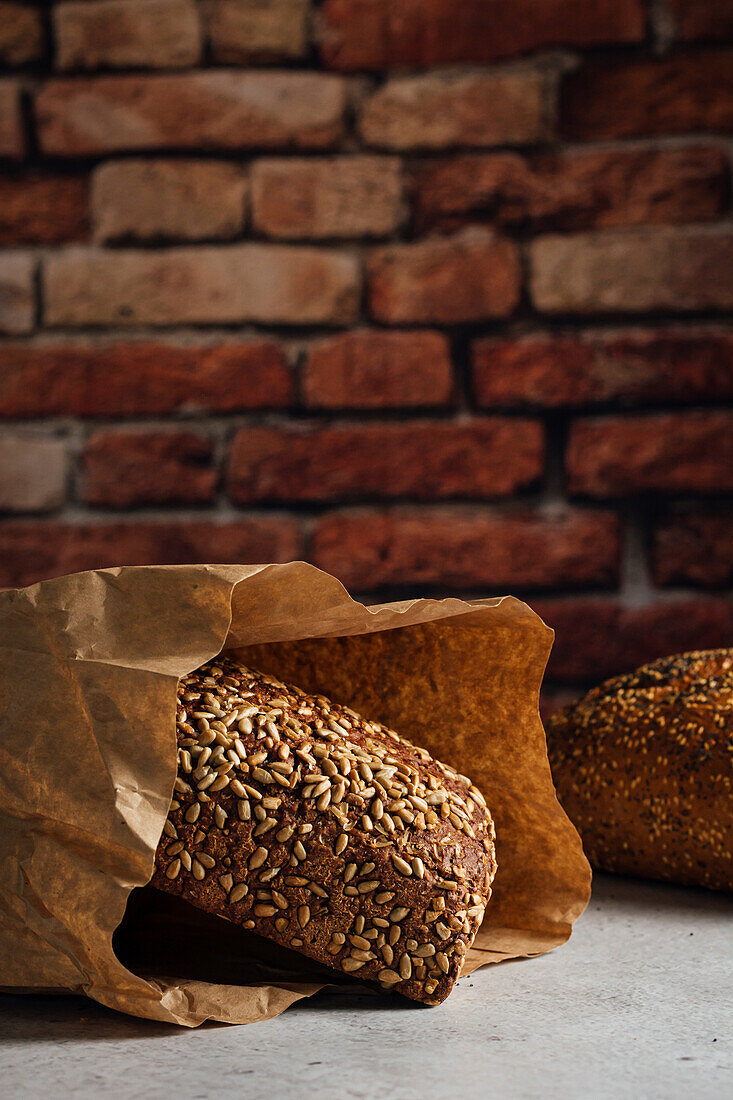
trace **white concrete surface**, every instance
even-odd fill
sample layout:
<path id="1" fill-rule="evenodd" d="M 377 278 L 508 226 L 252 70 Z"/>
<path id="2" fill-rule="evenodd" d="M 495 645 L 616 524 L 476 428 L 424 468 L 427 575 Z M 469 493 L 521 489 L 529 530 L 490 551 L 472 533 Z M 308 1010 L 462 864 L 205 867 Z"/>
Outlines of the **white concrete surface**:
<path id="1" fill-rule="evenodd" d="M 575 1098 L 722 1100 L 733 1095 L 732 1025 L 733 1021 L 733 904 L 729 897 L 599 876 L 592 901 L 569 944 L 548 956 L 483 970 L 463 980 L 443 1007 L 427 1009 L 365 991 L 344 989 L 323 993 L 271 1021 L 245 1027 L 209 1026 L 185 1031 L 117 1015 L 80 998 L 0 996 L 0 1096 L 11 1098 L 169 1098 L 245 1097 L 249 1100 L 372 1100 Z"/>

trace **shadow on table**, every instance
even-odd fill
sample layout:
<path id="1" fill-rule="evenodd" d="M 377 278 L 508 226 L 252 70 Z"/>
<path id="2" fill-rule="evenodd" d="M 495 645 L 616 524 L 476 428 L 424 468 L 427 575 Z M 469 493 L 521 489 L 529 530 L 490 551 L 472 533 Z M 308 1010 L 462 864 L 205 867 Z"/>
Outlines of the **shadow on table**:
<path id="1" fill-rule="evenodd" d="M 86 998 L 74 996 L 26 995 L 0 994 L 0 1047 L 6 1043 L 119 1041 L 125 1039 L 160 1039 L 192 1034 L 188 1029 L 128 1016 L 110 1010 Z M 610 915 L 616 909 L 633 918 L 635 911 L 641 914 L 672 912 L 685 915 L 701 923 L 733 911 L 733 897 L 707 891 L 597 874 L 590 904 L 599 906 Z M 390 1012 L 436 1012 L 395 994 L 386 996 L 368 986 L 350 983 L 342 985 L 330 985 L 315 996 L 297 1003 L 288 1010 L 288 1015 L 339 1011 Z M 125 956 L 124 944 L 120 955 L 135 969 L 149 965 L 155 942 L 154 936 L 147 943 L 144 951 Z M 223 1027 L 228 1025 L 207 1022 L 202 1028 Z M 238 930 L 229 925 L 230 933 L 236 937 Z"/>
<path id="2" fill-rule="evenodd" d="M 673 912 L 702 920 L 707 918 L 714 919 L 724 914 L 733 912 L 733 896 L 700 888 L 683 887 L 670 884 L 595 873 L 590 905 L 599 904 L 610 913 L 615 909 L 620 908 L 629 913 L 633 913 L 634 909 L 657 913 Z"/>

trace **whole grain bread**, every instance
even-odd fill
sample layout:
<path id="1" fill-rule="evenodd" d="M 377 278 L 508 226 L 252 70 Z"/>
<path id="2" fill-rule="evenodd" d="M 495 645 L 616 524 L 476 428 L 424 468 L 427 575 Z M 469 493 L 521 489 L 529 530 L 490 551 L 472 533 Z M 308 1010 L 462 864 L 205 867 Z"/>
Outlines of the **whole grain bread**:
<path id="1" fill-rule="evenodd" d="M 347 708 L 220 657 L 183 679 L 179 686 L 177 722 L 178 768 L 174 797 L 157 852 L 152 885 L 341 971 L 430 1004 L 439 1004 L 450 993 L 484 914 L 496 868 L 493 823 L 481 793 L 465 778 L 380 724 L 366 720 Z"/>
<path id="2" fill-rule="evenodd" d="M 547 724 L 548 746 L 553 776 L 561 803 L 580 833 L 589 860 L 597 869 L 733 891 L 733 649 L 689 653 L 656 661 L 631 674 L 608 681 L 576 703 L 552 715 Z"/>

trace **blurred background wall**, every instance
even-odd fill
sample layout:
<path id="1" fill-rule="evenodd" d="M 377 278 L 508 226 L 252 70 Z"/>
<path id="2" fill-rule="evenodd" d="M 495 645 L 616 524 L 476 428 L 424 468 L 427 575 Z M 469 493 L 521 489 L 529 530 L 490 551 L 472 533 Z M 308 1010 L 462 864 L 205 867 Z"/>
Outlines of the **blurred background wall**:
<path id="1" fill-rule="evenodd" d="M 522 594 L 558 629 L 548 702 L 661 653 L 731 643 L 733 439 L 733 245 L 730 162 L 733 109 L 732 0 L 113 0 L 37 4 L 0 0 L 0 586 L 25 584 L 63 572 L 117 563 L 310 559 L 368 598 L 449 592 Z"/>

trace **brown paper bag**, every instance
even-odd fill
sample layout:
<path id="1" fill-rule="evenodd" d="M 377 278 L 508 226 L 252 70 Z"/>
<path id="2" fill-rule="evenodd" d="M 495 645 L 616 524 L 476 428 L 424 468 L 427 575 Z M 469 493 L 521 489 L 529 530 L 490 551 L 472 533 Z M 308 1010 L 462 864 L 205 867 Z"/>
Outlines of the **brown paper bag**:
<path id="1" fill-rule="evenodd" d="M 464 973 L 489 962 L 542 953 L 565 942 L 589 898 L 590 874 L 577 834 L 555 798 L 538 711 L 539 686 L 554 635 L 528 607 L 514 598 L 421 600 L 367 607 L 352 600 L 337 579 L 297 561 L 286 565 L 134 567 L 80 573 L 0 593 L 0 987 L 7 992 L 81 992 L 110 1007 L 143 1017 L 192 1026 L 209 1019 L 238 1023 L 267 1019 L 339 976 L 287 952 L 268 958 L 241 929 L 182 905 L 183 913 L 167 910 L 151 887 L 145 890 L 170 801 L 176 769 L 175 706 L 177 679 L 226 649 L 239 651 L 251 664 L 314 691 L 323 692 L 393 727 L 473 779 L 485 795 L 496 822 L 498 874 L 482 928 L 465 962 Z M 196 945 L 220 943 L 218 960 L 198 946 L 193 966 L 189 923 L 209 920 L 226 933 L 195 938 Z"/>

